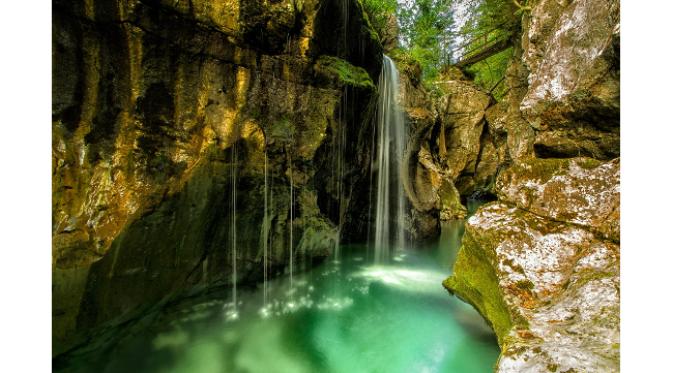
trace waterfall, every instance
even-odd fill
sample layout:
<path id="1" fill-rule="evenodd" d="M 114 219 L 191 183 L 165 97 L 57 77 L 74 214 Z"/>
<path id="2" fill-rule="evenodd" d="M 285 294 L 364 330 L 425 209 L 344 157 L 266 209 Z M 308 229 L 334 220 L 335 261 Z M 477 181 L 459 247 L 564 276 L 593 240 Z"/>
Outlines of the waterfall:
<path id="1" fill-rule="evenodd" d="M 290 143 L 290 152 L 288 152 L 289 160 L 289 192 L 290 190 L 289 199 L 289 261 L 290 283 L 290 287 L 291 297 L 294 290 L 293 282 L 294 262 L 293 232 L 294 208 L 294 193 L 293 178 L 292 157 L 292 153 L 294 142 L 293 134 L 291 131 L 290 136 L 291 145 Z"/>
<path id="2" fill-rule="evenodd" d="M 348 88 L 344 87 L 342 92 L 341 103 L 339 111 L 338 127 L 335 131 L 333 144 L 335 156 L 333 158 L 333 176 L 335 181 L 335 185 L 337 201 L 337 229 L 336 242 L 334 254 L 335 263 L 339 262 L 340 253 L 339 250 L 347 205 L 346 203 L 345 188 L 346 163 L 345 159 L 347 135 L 347 128 Z"/>
<path id="3" fill-rule="evenodd" d="M 383 55 L 383 67 L 378 81 L 379 97 L 377 108 L 377 124 L 376 128 L 377 148 L 376 167 L 378 167 L 375 226 L 375 262 L 382 262 L 387 260 L 391 249 L 401 249 L 404 244 L 404 215 L 406 206 L 401 177 L 403 153 L 407 135 L 403 115 L 398 106 L 399 76 L 394 63 L 388 56 Z"/>
<path id="4" fill-rule="evenodd" d="M 265 143 L 264 154 L 264 206 L 263 231 L 262 237 L 263 237 L 263 286 L 263 292 L 264 306 L 266 307 L 267 303 L 268 287 L 267 289 L 268 273 L 268 259 L 269 229 L 270 223 L 269 225 L 268 196 L 269 192 L 268 181 L 268 158 L 266 145 Z"/>
<path id="5" fill-rule="evenodd" d="M 237 306 L 237 232 L 236 221 L 237 199 L 237 169 L 238 163 L 237 156 L 237 142 L 235 141 L 232 146 L 232 160 L 231 183 L 231 253 L 232 276 L 231 274 L 232 288 L 232 308 L 230 317 L 234 319 L 238 317 Z"/>

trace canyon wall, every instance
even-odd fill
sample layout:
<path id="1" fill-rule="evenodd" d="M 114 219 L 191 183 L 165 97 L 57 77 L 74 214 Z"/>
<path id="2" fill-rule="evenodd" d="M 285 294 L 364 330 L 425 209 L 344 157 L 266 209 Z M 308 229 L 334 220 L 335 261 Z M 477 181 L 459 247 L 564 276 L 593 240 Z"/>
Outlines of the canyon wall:
<path id="1" fill-rule="evenodd" d="M 376 98 L 375 80 L 380 70 L 382 47 L 358 1 L 315 0 L 299 1 L 96 0 L 90 1 L 53 1 L 53 196 L 53 354 L 65 351 L 102 326 L 126 321 L 147 307 L 208 288 L 231 285 L 234 257 L 239 286 L 252 286 L 263 278 L 263 240 L 268 240 L 270 276 L 286 272 L 291 244 L 297 269 L 327 257 L 340 237 L 339 227 L 353 239 L 366 233 L 361 227 L 368 214 L 356 198 L 368 195 L 370 142 Z"/>
<path id="2" fill-rule="evenodd" d="M 462 157 L 451 167 L 442 167 L 451 176 L 462 164 L 470 165 L 467 173 L 453 180 L 462 195 L 481 189 L 491 195 L 494 201 L 481 206 L 467 221 L 465 234 L 452 275 L 443 283 L 448 290 L 473 305 L 495 329 L 502 352 L 496 367 L 496 372 L 603 372 L 619 370 L 619 303 L 620 293 L 619 260 L 620 204 L 619 136 L 619 2 L 608 0 L 553 1 L 541 0 L 528 3 L 532 9 L 523 11 L 521 41 L 515 45 L 514 57 L 506 73 L 507 93 L 502 101 L 486 108 L 476 166 L 472 167 L 468 158 Z M 462 136 L 458 139 L 463 149 L 470 149 L 475 140 Z M 441 159 L 441 151 L 430 152 L 432 159 Z M 461 105 L 461 111 L 474 112 L 470 105 Z"/>

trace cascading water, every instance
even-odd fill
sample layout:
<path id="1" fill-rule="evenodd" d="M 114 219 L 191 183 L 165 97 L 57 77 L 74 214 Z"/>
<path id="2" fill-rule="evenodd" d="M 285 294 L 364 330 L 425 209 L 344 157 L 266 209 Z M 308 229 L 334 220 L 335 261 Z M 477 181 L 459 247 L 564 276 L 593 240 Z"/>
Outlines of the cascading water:
<path id="1" fill-rule="evenodd" d="M 383 67 L 378 81 L 379 97 L 377 108 L 377 126 L 376 130 L 377 146 L 376 168 L 378 169 L 377 178 L 377 186 L 375 228 L 375 262 L 382 262 L 387 260 L 391 249 L 400 249 L 404 244 L 403 222 L 406 204 L 402 186 L 401 171 L 404 147 L 407 136 L 403 115 L 398 105 L 399 75 L 394 63 L 388 56 L 383 55 Z"/>

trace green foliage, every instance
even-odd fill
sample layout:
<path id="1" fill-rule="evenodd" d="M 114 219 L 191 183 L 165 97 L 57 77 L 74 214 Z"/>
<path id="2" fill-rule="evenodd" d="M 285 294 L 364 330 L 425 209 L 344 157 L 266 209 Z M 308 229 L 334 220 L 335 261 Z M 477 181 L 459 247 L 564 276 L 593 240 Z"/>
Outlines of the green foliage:
<path id="1" fill-rule="evenodd" d="M 397 0 L 362 0 L 361 2 L 371 24 L 380 37 L 385 29 L 386 29 L 389 17 L 395 14 L 397 9 Z"/>
<path id="2" fill-rule="evenodd" d="M 465 55 L 494 40 L 513 37 L 520 27 L 520 8 L 511 0 L 464 0 L 468 16 L 457 35 L 466 42 L 471 42 L 459 52 Z M 500 100 L 506 92 L 506 87 L 502 82 L 508 63 L 513 55 L 513 49 L 509 48 L 467 68 L 466 73 L 472 77 L 477 85 L 492 93 L 496 100 Z"/>
<path id="3" fill-rule="evenodd" d="M 466 8 L 468 16 L 459 33 L 469 38 L 491 31 L 495 29 L 506 32 L 511 31 L 519 27 L 520 18 L 518 8 L 512 0 L 463 0 L 462 2 Z"/>
<path id="4" fill-rule="evenodd" d="M 409 62 L 418 63 L 422 71 L 422 79 L 427 88 L 437 78 L 442 67 L 451 63 L 455 63 L 463 56 L 494 40 L 511 37 L 520 27 L 521 12 L 528 9 L 526 0 L 520 1 L 521 7 L 511 0 L 361 0 L 375 30 L 381 35 L 388 32 L 390 16 L 396 16 L 399 28 L 399 50 L 391 54 L 399 63 L 400 57 Z M 501 83 L 496 86 L 502 80 L 508 63 L 512 56 L 512 50 L 508 49 L 471 66 L 466 71 L 478 85 L 487 90 L 492 90 L 497 100 L 505 94 L 505 85 Z"/>
<path id="5" fill-rule="evenodd" d="M 509 48 L 471 66 L 466 69 L 466 73 L 473 78 L 476 84 L 486 90 L 491 92 L 495 99 L 499 101 L 503 97 L 506 92 L 507 88 L 503 81 L 508 64 L 513 54 L 513 49 Z"/>
<path id="6" fill-rule="evenodd" d="M 453 31 L 452 0 L 418 0 L 413 2 L 405 2 L 399 7 L 398 16 L 400 27 L 400 39 L 402 48 L 407 49 L 413 58 L 420 62 L 423 71 L 423 80 L 431 80 L 436 77 L 441 66 L 449 62 L 451 57 L 450 49 Z"/>
<path id="7" fill-rule="evenodd" d="M 423 73 L 424 81 L 436 77 L 441 66 L 449 61 L 450 53 L 449 48 L 452 33 L 453 21 L 451 14 L 451 8 L 452 0 L 418 0 L 414 1 L 380 0 L 362 0 L 363 5 L 374 28 L 378 32 L 379 36 L 390 33 L 390 19 L 394 16 L 398 23 L 400 48 L 407 54 L 420 63 Z"/>

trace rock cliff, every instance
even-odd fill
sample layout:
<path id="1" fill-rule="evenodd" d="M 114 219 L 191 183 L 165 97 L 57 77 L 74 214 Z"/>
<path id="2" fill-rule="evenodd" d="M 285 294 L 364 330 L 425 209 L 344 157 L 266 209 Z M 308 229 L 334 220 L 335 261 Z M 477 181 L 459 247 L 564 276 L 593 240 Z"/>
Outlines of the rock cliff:
<path id="1" fill-rule="evenodd" d="M 315 0 L 299 1 L 165 1 L 159 0 L 55 1 L 53 5 L 53 296 L 54 354 L 62 352 L 103 324 L 125 321 L 143 308 L 213 286 L 223 286 L 232 283 L 232 262 L 236 259 L 238 284 L 251 286 L 262 278 L 263 240 L 268 239 L 271 275 L 286 271 L 290 245 L 294 246 L 296 268 L 325 257 L 338 240 L 338 227 L 363 226 L 359 220 L 367 215 L 353 199 L 368 182 L 371 123 L 376 92 L 372 77 L 378 77 L 382 47 L 358 1 Z M 363 232 L 345 228 L 354 237 Z"/>

